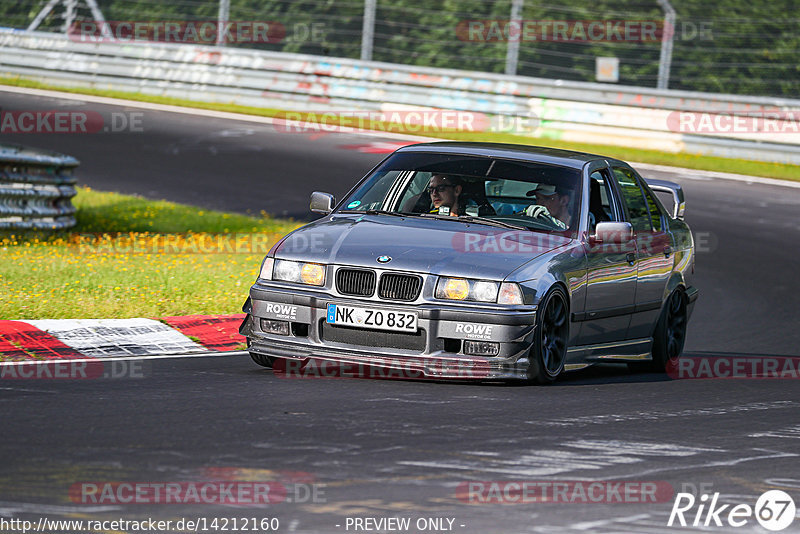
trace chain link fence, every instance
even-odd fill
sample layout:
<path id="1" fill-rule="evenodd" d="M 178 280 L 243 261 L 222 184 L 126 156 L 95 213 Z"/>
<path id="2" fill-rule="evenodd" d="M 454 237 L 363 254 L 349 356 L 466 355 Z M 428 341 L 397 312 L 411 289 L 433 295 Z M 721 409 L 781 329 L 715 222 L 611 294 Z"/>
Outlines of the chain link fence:
<path id="1" fill-rule="evenodd" d="M 183 0 L 96 0 L 96 6 L 113 31 L 110 38 L 163 40 L 231 46 L 425 66 L 451 68 L 576 81 L 608 81 L 640 87 L 658 87 L 664 36 L 671 37 L 671 63 L 667 69 L 669 89 L 748 95 L 797 97 L 800 86 L 800 21 L 795 0 L 778 0 L 770 2 L 686 0 L 574 0 L 568 4 L 527 0 L 433 0 L 424 4 L 410 0 Z M 90 23 L 98 18 L 85 0 L 0 0 L 1 25 L 25 30 L 50 3 L 53 9 L 40 22 L 38 30 L 60 32 L 71 31 L 77 40 L 87 36 L 80 23 Z M 198 35 L 187 30 L 203 22 L 216 22 L 222 15 L 233 27 L 222 35 Z M 166 21 L 181 23 L 172 36 L 164 35 Z M 675 10 L 674 22 L 665 24 L 665 3 Z M 151 24 L 137 38 L 131 26 L 143 23 Z"/>

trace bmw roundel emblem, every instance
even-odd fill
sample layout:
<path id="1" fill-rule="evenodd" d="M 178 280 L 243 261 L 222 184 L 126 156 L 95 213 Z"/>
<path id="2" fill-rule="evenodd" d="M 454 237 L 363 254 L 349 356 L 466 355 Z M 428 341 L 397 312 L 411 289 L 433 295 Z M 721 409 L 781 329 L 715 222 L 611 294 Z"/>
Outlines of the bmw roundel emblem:
<path id="1" fill-rule="evenodd" d="M 378 257 L 377 260 L 380 263 L 386 263 L 390 262 L 392 258 L 390 256 L 382 255 Z"/>

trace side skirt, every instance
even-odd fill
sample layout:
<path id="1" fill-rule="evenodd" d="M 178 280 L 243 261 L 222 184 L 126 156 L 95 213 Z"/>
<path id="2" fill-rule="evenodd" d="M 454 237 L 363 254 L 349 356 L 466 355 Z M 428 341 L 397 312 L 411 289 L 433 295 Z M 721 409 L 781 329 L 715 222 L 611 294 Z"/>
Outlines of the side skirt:
<path id="1" fill-rule="evenodd" d="M 575 370 L 583 368 L 592 363 L 613 362 L 647 361 L 652 360 L 651 348 L 653 340 L 649 337 L 638 339 L 572 347 L 568 349 L 565 366 L 566 370 Z"/>

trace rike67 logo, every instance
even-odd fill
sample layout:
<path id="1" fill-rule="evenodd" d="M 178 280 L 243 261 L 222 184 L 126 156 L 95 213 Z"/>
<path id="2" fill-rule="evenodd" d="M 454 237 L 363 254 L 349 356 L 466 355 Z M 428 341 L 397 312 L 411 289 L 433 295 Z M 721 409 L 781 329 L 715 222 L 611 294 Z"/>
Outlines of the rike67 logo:
<path id="1" fill-rule="evenodd" d="M 745 503 L 733 504 L 719 504 L 720 493 L 716 492 L 711 496 L 704 493 L 698 499 L 691 493 L 678 493 L 673 504 L 667 526 L 694 527 L 742 527 L 752 523 L 753 518 L 764 528 L 770 531 L 782 531 L 791 525 L 795 517 L 796 511 L 794 500 L 786 492 L 779 490 L 769 490 L 758 497 L 754 506 Z"/>

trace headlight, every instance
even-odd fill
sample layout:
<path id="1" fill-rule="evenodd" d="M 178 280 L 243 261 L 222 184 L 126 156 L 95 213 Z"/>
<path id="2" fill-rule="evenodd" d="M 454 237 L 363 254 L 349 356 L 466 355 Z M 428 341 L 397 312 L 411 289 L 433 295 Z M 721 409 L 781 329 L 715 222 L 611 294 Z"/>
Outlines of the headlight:
<path id="1" fill-rule="evenodd" d="M 469 283 L 463 279 L 445 278 L 447 279 L 440 279 L 437 289 L 436 296 L 438 298 L 454 300 L 465 300 L 469 294 Z"/>
<path id="2" fill-rule="evenodd" d="M 311 285 L 322 286 L 324 283 L 325 275 L 325 271 L 322 265 L 311 263 L 306 263 L 302 265 L 300 277 L 303 283 Z"/>
<path id="3" fill-rule="evenodd" d="M 259 274 L 259 279 L 272 280 L 273 267 L 274 263 L 274 258 L 266 257 L 262 265 L 261 270 Z"/>
<path id="4" fill-rule="evenodd" d="M 482 281 L 477 281 L 472 284 L 472 296 L 475 300 L 485 302 L 496 302 L 498 291 L 498 284 L 494 282 Z"/>
<path id="5" fill-rule="evenodd" d="M 471 280 L 456 278 L 440 278 L 436 287 L 435 297 L 439 299 L 454 300 L 466 300 L 484 302 L 496 302 L 498 293 L 499 283 L 490 281 Z"/>
<path id="6" fill-rule="evenodd" d="M 300 274 L 301 266 L 300 262 L 281 260 L 275 261 L 273 275 L 275 280 L 279 280 L 293 282 L 300 282 Z"/>
<path id="7" fill-rule="evenodd" d="M 299 262 L 284 260 L 275 260 L 272 280 L 278 280 L 320 286 L 324 285 L 325 279 L 325 267 L 319 264 Z"/>

